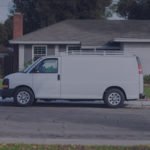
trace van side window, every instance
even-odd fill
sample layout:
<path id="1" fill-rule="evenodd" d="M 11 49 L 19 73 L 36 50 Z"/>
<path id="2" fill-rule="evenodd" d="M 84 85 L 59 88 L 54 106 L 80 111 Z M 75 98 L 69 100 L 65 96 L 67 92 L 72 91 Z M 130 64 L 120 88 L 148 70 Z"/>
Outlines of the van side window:
<path id="1" fill-rule="evenodd" d="M 38 72 L 41 73 L 58 73 L 58 59 L 46 59 L 42 61 L 38 67 Z"/>

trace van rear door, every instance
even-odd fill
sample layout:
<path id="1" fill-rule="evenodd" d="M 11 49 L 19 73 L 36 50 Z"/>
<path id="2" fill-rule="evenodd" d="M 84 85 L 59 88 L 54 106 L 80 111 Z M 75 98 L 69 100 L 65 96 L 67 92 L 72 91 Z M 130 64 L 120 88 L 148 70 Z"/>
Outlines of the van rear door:
<path id="1" fill-rule="evenodd" d="M 137 62 L 138 66 L 139 82 L 139 90 L 140 98 L 144 98 L 144 93 L 143 95 L 144 90 L 143 86 L 144 88 L 143 81 L 143 71 L 141 62 L 139 57 L 136 57 Z"/>

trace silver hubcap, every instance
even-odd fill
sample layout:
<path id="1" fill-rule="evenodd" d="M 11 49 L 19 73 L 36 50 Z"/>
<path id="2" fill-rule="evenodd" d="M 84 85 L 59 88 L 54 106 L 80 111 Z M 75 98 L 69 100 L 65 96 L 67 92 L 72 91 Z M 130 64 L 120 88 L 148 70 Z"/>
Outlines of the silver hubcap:
<path id="1" fill-rule="evenodd" d="M 17 96 L 17 101 L 21 104 L 27 104 L 30 100 L 30 94 L 29 93 L 25 91 L 22 91 L 18 93 Z"/>
<path id="2" fill-rule="evenodd" d="M 108 101 L 111 105 L 115 106 L 119 104 L 121 102 L 121 98 L 120 94 L 116 93 L 111 93 L 108 97 Z"/>

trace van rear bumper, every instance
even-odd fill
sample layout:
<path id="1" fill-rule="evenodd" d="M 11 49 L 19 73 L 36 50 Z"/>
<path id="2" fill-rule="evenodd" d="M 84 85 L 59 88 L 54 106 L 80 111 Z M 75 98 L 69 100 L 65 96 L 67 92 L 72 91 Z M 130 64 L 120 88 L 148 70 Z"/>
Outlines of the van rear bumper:
<path id="1" fill-rule="evenodd" d="M 142 99 L 146 98 L 145 97 L 145 95 L 143 94 L 139 94 L 139 98 Z"/>

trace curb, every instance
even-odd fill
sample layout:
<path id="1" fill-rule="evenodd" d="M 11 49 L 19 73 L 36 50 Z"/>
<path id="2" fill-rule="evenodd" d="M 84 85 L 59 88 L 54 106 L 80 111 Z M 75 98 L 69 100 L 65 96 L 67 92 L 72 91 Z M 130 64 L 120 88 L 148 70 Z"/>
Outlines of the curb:
<path id="1" fill-rule="evenodd" d="M 146 99 L 144 100 L 130 101 L 125 102 L 125 104 L 126 106 L 124 107 L 129 108 L 150 108 L 150 99 Z"/>
<path id="2" fill-rule="evenodd" d="M 145 145 L 149 145 L 150 143 L 150 141 L 148 140 L 117 140 L 111 139 L 113 140 L 101 139 L 53 139 L 47 138 L 43 139 L 33 138 L 16 138 L 12 137 L 14 138 L 0 138 L 0 144 L 17 144 L 15 143 L 20 144 L 46 144 L 51 145 L 49 144 L 56 145 L 58 144 L 63 145 L 88 145 L 86 146 L 91 145 L 103 145 L 120 146 L 128 146 Z"/>

